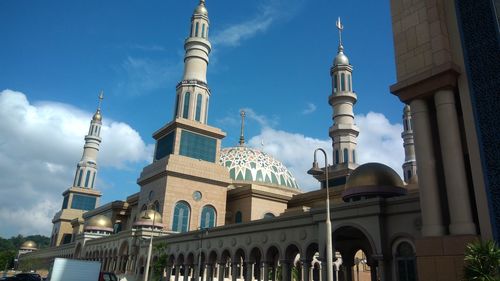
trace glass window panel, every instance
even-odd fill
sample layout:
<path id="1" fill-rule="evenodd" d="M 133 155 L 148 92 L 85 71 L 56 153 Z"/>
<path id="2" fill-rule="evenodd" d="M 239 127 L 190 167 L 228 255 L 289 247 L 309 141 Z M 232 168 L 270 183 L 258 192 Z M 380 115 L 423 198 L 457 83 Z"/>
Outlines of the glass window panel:
<path id="1" fill-rule="evenodd" d="M 202 33 L 201 37 L 203 37 L 204 39 L 205 35 L 205 24 L 202 24 Z"/>
<path id="2" fill-rule="evenodd" d="M 69 196 L 67 195 L 65 196 L 64 197 L 62 207 L 62 209 L 66 209 L 68 205 Z"/>
<path id="3" fill-rule="evenodd" d="M 183 118 L 185 118 L 187 119 L 189 115 L 189 110 L 190 94 L 189 92 L 186 92 L 184 96 L 183 113 Z"/>
<path id="4" fill-rule="evenodd" d="M 199 159 L 210 162 L 215 162 L 216 150 L 216 139 L 209 137 L 197 134 L 188 131 L 182 130 L 181 137 L 180 150 L 179 154 L 196 159 Z"/>
<path id="5" fill-rule="evenodd" d="M 78 179 L 78 183 L 77 186 L 81 186 L 81 183 L 83 175 L 83 170 L 80 170 Z"/>
<path id="6" fill-rule="evenodd" d="M 352 91 L 351 74 L 350 76 L 350 74 L 347 75 L 348 80 L 347 84 L 348 82 L 348 90 L 351 91 Z"/>
<path id="7" fill-rule="evenodd" d="M 340 81 L 341 85 L 341 91 L 345 91 L 345 74 L 343 73 L 342 72 Z"/>
<path id="8" fill-rule="evenodd" d="M 343 151 L 343 159 L 344 163 L 347 163 L 348 161 L 348 150 L 345 148 Z"/>
<path id="9" fill-rule="evenodd" d="M 195 37 L 198 37 L 199 29 L 199 24 L 200 23 L 196 22 L 195 27 Z"/>
<path id="10" fill-rule="evenodd" d="M 172 229 L 173 231 L 182 232 L 187 232 L 188 230 L 188 226 L 190 213 L 190 209 L 189 205 L 185 202 L 181 201 L 181 202 L 176 203 L 174 210 L 174 216 L 172 225 Z"/>
<path id="11" fill-rule="evenodd" d="M 242 221 L 242 213 L 239 211 L 237 211 L 235 215 L 235 223 L 241 223 Z"/>
<path id="12" fill-rule="evenodd" d="M 74 197 L 73 198 L 71 206 L 72 209 L 87 210 L 92 210 L 95 208 L 96 202 L 96 198 L 94 197 L 76 194 L 72 196 Z"/>
<path id="13" fill-rule="evenodd" d="M 157 141 L 157 145 L 156 150 L 155 159 L 158 160 L 164 157 L 173 153 L 173 148 L 175 132 L 171 132 Z"/>
<path id="14" fill-rule="evenodd" d="M 96 171 L 95 173 L 94 171 L 92 179 L 91 188 L 95 187 L 94 186 L 95 179 L 96 175 Z"/>
<path id="15" fill-rule="evenodd" d="M 210 228 L 215 226 L 215 209 L 211 206 L 204 206 L 202 210 L 200 227 L 203 228 Z"/>
<path id="16" fill-rule="evenodd" d="M 89 187 L 90 173 L 90 171 L 87 171 L 86 174 L 85 183 L 85 187 Z"/>
<path id="17" fill-rule="evenodd" d="M 201 110 L 202 96 L 203 95 L 199 94 L 197 96 L 196 104 L 196 108 L 195 119 L 196 121 L 200 121 L 201 115 Z"/>
<path id="18" fill-rule="evenodd" d="M 174 117 L 178 117 L 179 100 L 179 95 L 176 95 L 175 107 L 174 112 L 175 112 Z"/>
<path id="19" fill-rule="evenodd" d="M 334 86 L 334 92 L 337 92 L 338 83 L 337 79 L 338 81 L 338 77 L 336 73 L 334 76 L 333 82 Z"/>

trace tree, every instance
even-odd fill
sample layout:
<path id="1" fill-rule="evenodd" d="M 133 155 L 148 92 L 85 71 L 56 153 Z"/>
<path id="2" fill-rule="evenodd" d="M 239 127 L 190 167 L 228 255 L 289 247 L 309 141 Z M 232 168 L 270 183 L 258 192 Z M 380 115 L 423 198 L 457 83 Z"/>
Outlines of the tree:
<path id="1" fill-rule="evenodd" d="M 464 280 L 469 281 L 500 281 L 500 249 L 494 241 L 489 240 L 487 241 L 477 241 L 470 243 L 466 246 L 464 261 Z"/>
<path id="2" fill-rule="evenodd" d="M 167 249 L 168 247 L 166 242 L 157 243 L 154 247 L 155 252 L 159 253 L 158 254 L 157 258 L 153 264 L 153 280 L 160 280 L 163 276 L 164 270 L 167 264 L 167 260 L 168 256 L 167 253 Z"/>

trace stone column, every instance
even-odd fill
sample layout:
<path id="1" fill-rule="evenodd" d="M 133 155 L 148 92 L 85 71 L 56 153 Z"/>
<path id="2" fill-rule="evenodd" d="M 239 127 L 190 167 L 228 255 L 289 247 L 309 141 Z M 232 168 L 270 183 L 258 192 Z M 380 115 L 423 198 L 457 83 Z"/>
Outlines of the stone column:
<path id="1" fill-rule="evenodd" d="M 175 267 L 175 274 L 174 281 L 179 281 L 180 271 L 180 265 L 176 264 Z"/>
<path id="2" fill-rule="evenodd" d="M 208 272 L 209 266 L 206 264 L 204 264 L 203 267 L 203 276 L 202 274 L 203 279 L 200 281 L 211 281 L 207 278 L 209 278 L 209 276 Z"/>
<path id="3" fill-rule="evenodd" d="M 184 268 L 183 281 L 189 281 L 189 265 L 184 265 Z"/>
<path id="4" fill-rule="evenodd" d="M 225 263 L 219 263 L 218 266 L 219 266 L 218 269 L 217 278 L 218 276 L 218 281 L 224 281 L 225 275 Z"/>
<path id="5" fill-rule="evenodd" d="M 280 260 L 281 268 L 282 281 L 290 281 L 291 279 L 291 272 L 290 262 L 287 260 Z"/>
<path id="6" fill-rule="evenodd" d="M 444 234 L 444 230 L 439 195 L 433 144 L 433 138 L 431 129 L 431 125 L 428 108 L 426 101 L 421 99 L 416 99 L 411 102 L 411 107 L 413 126 L 415 133 L 414 137 L 415 141 L 416 158 L 418 167 L 417 171 L 419 182 L 420 203 L 422 218 L 422 236 L 440 236 Z"/>
<path id="7" fill-rule="evenodd" d="M 468 234 L 476 235 L 476 228 L 472 216 L 464 161 L 463 152 L 454 95 L 453 90 L 439 90 L 434 96 L 439 133 L 441 150 L 446 186 L 450 218 L 450 224 L 449 229 L 451 234 L 457 235 Z"/>
<path id="8" fill-rule="evenodd" d="M 355 265 L 351 262 L 346 262 L 344 259 L 342 266 L 344 266 L 345 270 L 345 273 L 346 281 L 353 281 L 353 265 Z"/>
<path id="9" fill-rule="evenodd" d="M 310 279 L 310 273 L 311 261 L 306 260 L 302 260 L 302 268 L 301 277 L 302 281 L 309 281 Z"/>
<path id="10" fill-rule="evenodd" d="M 252 281 L 253 277 L 253 262 L 245 262 L 246 268 L 245 281 Z"/>
<path id="11" fill-rule="evenodd" d="M 231 280 L 233 281 L 236 281 L 238 276 L 237 265 L 238 267 L 239 262 L 233 262 L 232 265 L 231 274 L 232 272 L 231 276 Z"/>
<path id="12" fill-rule="evenodd" d="M 264 261 L 263 263 L 262 261 L 262 274 L 263 272 L 262 280 L 265 281 L 269 281 L 269 263 Z"/>

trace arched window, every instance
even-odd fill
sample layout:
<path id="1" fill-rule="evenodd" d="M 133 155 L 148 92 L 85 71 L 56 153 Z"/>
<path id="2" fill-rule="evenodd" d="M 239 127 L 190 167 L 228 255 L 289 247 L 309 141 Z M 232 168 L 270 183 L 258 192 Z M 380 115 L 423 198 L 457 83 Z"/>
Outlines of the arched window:
<path id="1" fill-rule="evenodd" d="M 209 99 L 207 96 L 205 104 L 205 116 L 204 123 L 207 123 L 208 117 L 208 109 Z"/>
<path id="2" fill-rule="evenodd" d="M 190 36 L 191 38 L 193 35 L 193 25 L 191 22 Z"/>
<path id="3" fill-rule="evenodd" d="M 333 90 L 335 94 L 338 90 L 337 88 L 338 86 L 338 78 L 337 74 L 334 75 L 333 84 Z"/>
<path id="4" fill-rule="evenodd" d="M 195 37 L 198 37 L 199 29 L 199 24 L 200 23 L 196 22 L 195 27 Z"/>
<path id="5" fill-rule="evenodd" d="M 352 91 L 352 90 L 351 75 L 349 74 L 347 75 L 348 81 L 347 80 L 348 86 L 348 90 L 351 91 Z"/>
<path id="6" fill-rule="evenodd" d="M 200 121 L 201 115 L 201 109 L 202 99 L 202 95 L 198 93 L 196 103 L 196 108 L 195 119 L 196 121 Z"/>
<path id="7" fill-rule="evenodd" d="M 242 221 L 242 213 L 239 211 L 237 211 L 235 215 L 235 223 L 241 223 Z"/>
<path id="8" fill-rule="evenodd" d="M 345 91 L 345 74 L 343 73 L 341 73 L 341 77 L 340 81 L 341 87 L 341 91 Z"/>
<path id="9" fill-rule="evenodd" d="M 407 123 L 406 120 L 403 122 L 404 127 L 404 131 L 407 131 L 408 129 Z"/>
<path id="10" fill-rule="evenodd" d="M 152 209 L 156 211 L 156 212 L 160 212 L 160 204 L 157 200 L 153 203 L 152 208 Z"/>
<path id="11" fill-rule="evenodd" d="M 173 219 L 172 228 L 173 231 L 182 232 L 186 232 L 190 229 L 189 228 L 190 209 L 189 204 L 183 201 L 180 201 L 176 203 L 174 210 L 174 215 Z"/>
<path id="12" fill-rule="evenodd" d="M 269 213 L 265 213 L 263 217 L 265 219 L 273 218 L 276 216 L 272 213 L 268 212 Z"/>
<path id="13" fill-rule="evenodd" d="M 397 273 L 398 281 L 416 281 L 416 273 L 415 254 L 412 246 L 407 242 L 401 242 L 397 247 L 395 255 L 396 269 Z"/>
<path id="14" fill-rule="evenodd" d="M 405 180 L 409 180 L 412 176 L 412 172 L 413 171 L 409 170 L 407 172 L 407 179 Z"/>
<path id="15" fill-rule="evenodd" d="M 81 183 L 83 175 L 83 170 L 80 170 L 78 179 L 78 183 L 77 186 L 81 186 Z"/>
<path id="16" fill-rule="evenodd" d="M 346 148 L 344 148 L 343 153 L 343 161 L 344 163 L 348 163 L 348 149 Z"/>
<path id="17" fill-rule="evenodd" d="M 339 151 L 337 150 L 335 150 L 335 164 L 339 164 Z"/>
<path id="18" fill-rule="evenodd" d="M 188 92 L 186 92 L 184 96 L 184 100 L 183 113 L 183 118 L 185 118 L 187 119 L 189 115 L 189 107 L 190 97 L 190 93 Z"/>
<path id="19" fill-rule="evenodd" d="M 89 169 L 86 173 L 85 184 L 84 186 L 87 187 L 89 187 L 90 173 Z"/>
<path id="20" fill-rule="evenodd" d="M 355 150 L 353 150 L 352 153 L 352 162 L 355 163 L 356 161 L 356 156 L 355 158 L 356 153 L 355 155 Z"/>
<path id="21" fill-rule="evenodd" d="M 174 112 L 175 112 L 174 117 L 175 119 L 178 115 L 179 103 L 179 97 L 180 96 L 176 95 L 176 99 Z"/>
<path id="22" fill-rule="evenodd" d="M 96 178 L 96 172 L 94 172 L 93 175 L 91 184 L 90 188 L 94 188 L 95 176 Z"/>
<path id="23" fill-rule="evenodd" d="M 216 223 L 216 213 L 215 208 L 209 205 L 203 207 L 201 214 L 200 223 L 200 228 L 210 228 L 215 227 Z"/>
<path id="24" fill-rule="evenodd" d="M 201 37 L 204 38 L 205 38 L 205 24 L 202 24 L 202 32 Z"/>

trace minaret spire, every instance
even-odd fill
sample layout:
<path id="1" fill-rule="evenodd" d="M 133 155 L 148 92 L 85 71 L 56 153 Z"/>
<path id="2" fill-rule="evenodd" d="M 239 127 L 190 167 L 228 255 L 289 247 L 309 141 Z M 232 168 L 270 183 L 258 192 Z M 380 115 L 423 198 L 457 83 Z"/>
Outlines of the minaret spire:
<path id="1" fill-rule="evenodd" d="M 241 121 L 241 129 L 239 143 L 240 146 L 244 146 L 245 142 L 244 133 L 244 122 L 246 114 L 244 110 L 242 110 L 240 111 Z"/>
<path id="2" fill-rule="evenodd" d="M 345 168 L 348 174 L 348 170 L 356 167 L 356 155 L 357 137 L 360 132 L 354 122 L 354 118 L 353 107 L 357 100 L 357 96 L 353 90 L 352 83 L 352 74 L 353 68 L 347 57 L 343 52 L 342 33 L 344 27 L 339 17 L 336 22 L 336 26 L 339 32 L 339 45 L 338 52 L 333 62 L 330 72 L 332 80 L 332 92 L 329 98 L 329 103 L 332 107 L 333 113 L 333 125 L 330 127 L 329 134 L 332 139 L 333 153 L 333 163 L 339 167 Z"/>
<path id="3" fill-rule="evenodd" d="M 342 32 L 344 28 L 341 22 L 341 18 L 339 16 L 336 22 L 336 26 L 338 30 L 339 34 L 339 49 L 342 48 L 343 50 L 342 39 Z"/>
<path id="4" fill-rule="evenodd" d="M 411 110 L 409 105 L 405 105 L 403 112 L 403 127 L 404 129 L 401 135 L 404 141 L 405 161 L 402 166 L 404 174 L 404 178 L 405 182 L 409 183 L 415 181 L 417 176 L 416 172 L 417 168 L 413 132 L 412 124 L 411 119 Z"/>

